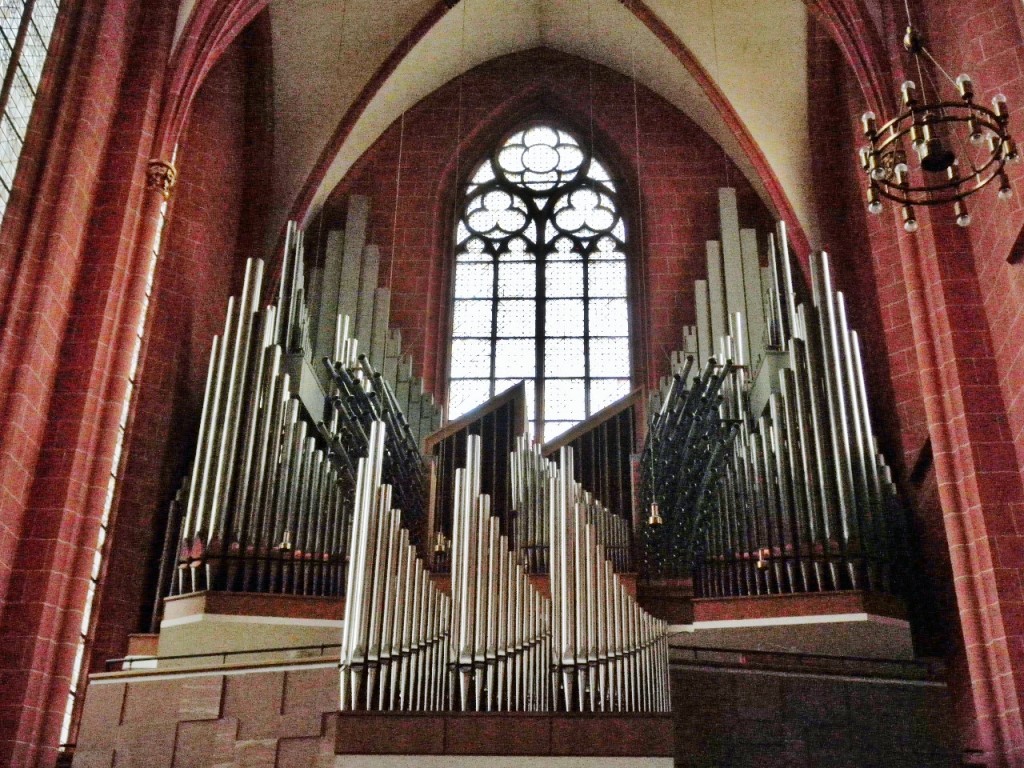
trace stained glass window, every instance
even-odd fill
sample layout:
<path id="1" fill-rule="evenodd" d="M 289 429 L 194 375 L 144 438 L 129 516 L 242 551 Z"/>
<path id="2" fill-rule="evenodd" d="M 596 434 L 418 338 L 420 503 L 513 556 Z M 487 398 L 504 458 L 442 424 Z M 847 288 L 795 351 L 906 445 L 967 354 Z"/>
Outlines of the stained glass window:
<path id="1" fill-rule="evenodd" d="M 0 220 L 6 210 L 40 79 L 56 20 L 59 0 L 36 0 L 32 3 L 14 0 L 0 1 L 0 71 L 4 77 L 0 91 Z"/>
<path id="2" fill-rule="evenodd" d="M 627 298 L 626 229 L 618 206 L 616 185 L 607 170 L 570 131 L 536 123 L 514 133 L 478 166 L 466 189 L 457 228 L 448 417 L 454 419 L 524 379 L 527 383 L 528 413 L 534 436 L 546 442 L 629 392 L 631 376 Z"/>

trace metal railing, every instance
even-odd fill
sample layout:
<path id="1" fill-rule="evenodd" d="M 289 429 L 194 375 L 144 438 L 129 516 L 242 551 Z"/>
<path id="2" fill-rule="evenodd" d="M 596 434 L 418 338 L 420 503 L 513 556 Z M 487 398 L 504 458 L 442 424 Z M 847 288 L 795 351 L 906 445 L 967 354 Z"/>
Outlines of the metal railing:
<path id="1" fill-rule="evenodd" d="M 286 646 L 230 651 L 160 656 L 131 656 L 106 660 L 104 666 L 106 671 L 126 671 L 159 668 L 159 664 L 173 661 L 178 662 L 188 660 L 208 659 L 219 660 L 224 666 L 231 660 L 246 656 L 292 653 L 301 654 L 298 658 L 302 660 L 325 657 L 328 650 L 340 651 L 340 643 L 327 644 L 296 646 Z"/>
<path id="2" fill-rule="evenodd" d="M 697 664 L 711 666 L 750 668 L 763 670 L 881 678 L 899 680 L 945 681 L 945 666 L 940 660 L 922 659 L 898 659 L 833 655 L 798 652 L 742 649 L 733 648 L 671 645 L 670 650 L 670 663 L 675 664 Z"/>

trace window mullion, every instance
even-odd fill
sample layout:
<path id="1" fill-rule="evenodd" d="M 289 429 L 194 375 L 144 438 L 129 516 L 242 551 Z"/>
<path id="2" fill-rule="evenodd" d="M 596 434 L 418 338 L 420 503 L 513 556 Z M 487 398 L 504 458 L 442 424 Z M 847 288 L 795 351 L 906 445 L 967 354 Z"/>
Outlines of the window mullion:
<path id="1" fill-rule="evenodd" d="M 534 401 L 535 423 L 535 438 L 543 442 L 545 420 L 544 411 L 544 397 L 546 334 L 546 254 L 541 246 L 546 236 L 546 223 L 543 217 L 538 215 L 536 219 L 537 241 L 534 245 L 534 256 L 536 287 L 535 366 Z"/>
<path id="2" fill-rule="evenodd" d="M 497 320 L 499 301 L 499 288 L 500 252 L 497 248 L 492 255 L 492 262 L 493 266 L 492 273 L 491 322 L 491 341 L 490 368 L 489 374 L 490 380 L 490 397 L 494 397 L 496 393 L 496 374 L 497 340 L 498 331 L 497 326 Z"/>
<path id="3" fill-rule="evenodd" d="M 591 375 L 590 352 L 590 315 L 589 282 L 590 256 L 587 248 L 580 248 L 583 265 L 582 273 L 583 277 L 583 336 L 584 358 L 584 381 L 585 413 L 588 418 L 591 414 Z"/>
<path id="4" fill-rule="evenodd" d="M 23 50 L 36 0 L 27 0 L 24 6 L 16 38 L 12 46 L 11 56 L 0 91 L 0 114 L 6 114 L 14 79 L 17 73 L 21 56 Z"/>

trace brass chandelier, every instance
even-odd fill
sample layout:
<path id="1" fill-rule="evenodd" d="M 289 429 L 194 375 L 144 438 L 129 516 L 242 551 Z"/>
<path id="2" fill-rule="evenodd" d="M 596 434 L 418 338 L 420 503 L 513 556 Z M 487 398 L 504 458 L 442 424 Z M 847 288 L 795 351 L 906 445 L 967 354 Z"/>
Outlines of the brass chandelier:
<path id="1" fill-rule="evenodd" d="M 954 80 L 945 72 L 928 50 L 920 33 L 910 24 L 908 14 L 908 26 L 903 41 L 904 47 L 914 58 L 922 87 L 909 79 L 900 86 L 900 114 L 880 126 L 873 111 L 862 115 L 863 134 L 870 144 L 859 151 L 861 165 L 868 177 L 867 208 L 873 214 L 881 214 L 883 197 L 901 206 L 904 230 L 911 233 L 918 231 L 918 221 L 913 207 L 952 204 L 956 223 L 962 227 L 969 226 L 971 219 L 965 200 L 994 181 L 998 183 L 998 199 L 1005 200 L 1013 195 L 1005 167 L 1006 163 L 1018 161 L 1017 147 L 1008 130 L 1009 113 L 1005 95 L 996 94 L 990 107 L 977 103 L 971 78 L 963 73 Z M 921 65 L 921 55 L 928 58 L 956 90 L 957 98 L 943 99 L 935 82 L 929 83 L 935 99 L 927 100 L 925 92 L 925 71 Z M 912 175 L 908 159 L 917 156 L 921 172 Z"/>

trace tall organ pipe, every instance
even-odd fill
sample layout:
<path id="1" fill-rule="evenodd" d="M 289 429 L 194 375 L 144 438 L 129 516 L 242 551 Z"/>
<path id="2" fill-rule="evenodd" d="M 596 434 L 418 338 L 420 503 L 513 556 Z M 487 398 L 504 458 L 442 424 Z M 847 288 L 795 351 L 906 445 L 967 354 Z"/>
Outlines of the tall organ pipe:
<path id="1" fill-rule="evenodd" d="M 878 453 L 872 432 L 859 337 L 849 326 L 844 296 L 834 288 L 828 254 L 816 254 L 811 263 L 811 301 L 797 303 L 784 228 L 770 242 L 770 336 L 785 361 L 756 413 L 753 398 L 755 383 L 744 367 L 709 359 L 700 375 L 678 372 L 653 416 L 641 463 L 643 503 L 658 503 L 664 526 L 644 526 L 646 568 L 654 574 L 693 574 L 696 595 L 706 597 L 859 589 L 892 592 L 899 506 L 884 458 Z M 744 348 L 743 342 L 726 335 L 719 340 L 719 351 Z M 741 316 L 730 328 L 742 332 Z"/>
<path id="2" fill-rule="evenodd" d="M 387 424 L 379 420 L 370 426 L 371 452 L 358 466 L 356 511 L 350 549 L 351 566 L 341 656 L 341 709 L 497 711 L 667 711 L 669 707 L 667 626 L 644 612 L 619 580 L 599 541 L 592 497 L 574 481 L 571 449 L 562 449 L 561 465 L 546 461 L 542 492 L 529 497 L 538 515 L 547 516 L 551 531 L 551 599 L 542 595 L 510 545 L 487 495 L 481 493 L 481 437 L 468 435 L 465 466 L 454 471 L 451 598 L 436 589 L 431 575 L 417 556 L 397 511 L 390 508 L 391 489 L 380 481 Z M 536 452 L 522 445 L 511 457 L 513 467 Z"/>

